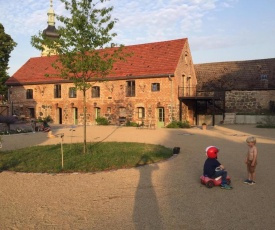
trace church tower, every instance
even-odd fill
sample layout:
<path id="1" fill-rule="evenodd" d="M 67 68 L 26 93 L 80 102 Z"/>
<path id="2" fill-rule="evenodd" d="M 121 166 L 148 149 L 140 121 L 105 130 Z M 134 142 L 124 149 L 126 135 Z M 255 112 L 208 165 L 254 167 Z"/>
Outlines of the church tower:
<path id="1" fill-rule="evenodd" d="M 43 31 L 43 35 L 47 36 L 49 39 L 53 39 L 54 40 L 58 39 L 59 35 L 55 27 L 55 13 L 54 13 L 52 0 L 50 0 L 50 9 L 49 9 L 47 14 L 48 16 L 48 27 L 44 30 Z M 44 46 L 44 50 L 42 51 L 41 56 L 54 55 L 56 55 L 56 51 L 52 49 L 50 49 L 46 46 Z"/>

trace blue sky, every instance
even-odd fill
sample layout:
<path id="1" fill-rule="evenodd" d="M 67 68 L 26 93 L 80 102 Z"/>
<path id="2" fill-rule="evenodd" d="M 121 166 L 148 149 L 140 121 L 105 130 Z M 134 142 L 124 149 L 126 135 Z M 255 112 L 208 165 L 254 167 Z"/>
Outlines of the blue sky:
<path id="1" fill-rule="evenodd" d="M 118 34 L 114 41 L 120 44 L 128 45 L 184 38 L 188 38 L 194 64 L 203 63 L 225 61 L 246 60 L 270 58 L 275 58 L 275 0 L 112 0 L 108 3 L 114 6 L 113 16 L 119 20 L 114 29 Z M 29 58 L 40 56 L 40 52 L 31 46 L 30 42 L 31 36 L 36 34 L 47 27 L 47 13 L 50 4 L 50 0 L 0 0 L 0 23 L 2 23 L 7 33 L 18 43 L 11 55 L 9 64 L 10 68 L 8 72 L 11 75 L 21 67 Z M 60 15 L 65 13 L 64 7 L 59 0 L 53 0 L 55 13 Z"/>

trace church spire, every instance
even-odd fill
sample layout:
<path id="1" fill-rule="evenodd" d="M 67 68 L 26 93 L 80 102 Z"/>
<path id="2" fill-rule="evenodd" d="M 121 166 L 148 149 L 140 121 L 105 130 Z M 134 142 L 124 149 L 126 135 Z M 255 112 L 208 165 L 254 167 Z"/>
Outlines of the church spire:
<path id="1" fill-rule="evenodd" d="M 59 35 L 55 27 L 55 14 L 53 8 L 53 2 L 54 1 L 50 0 L 50 7 L 47 14 L 48 16 L 48 27 L 44 30 L 43 31 L 43 35 L 47 37 L 48 39 L 52 39 L 55 40 L 59 38 Z M 49 47 L 44 46 L 44 50 L 42 51 L 41 56 L 51 55 L 55 55 L 56 53 L 56 51 L 52 49 L 47 48 Z"/>
<path id="2" fill-rule="evenodd" d="M 53 2 L 54 1 L 50 0 L 50 7 L 47 14 L 48 16 L 48 25 L 53 26 L 55 26 L 55 14 L 53 8 Z"/>
<path id="3" fill-rule="evenodd" d="M 55 27 L 55 14 L 53 8 L 53 2 L 54 1 L 50 0 L 50 7 L 47 14 L 48 16 L 48 26 L 43 32 L 43 34 L 47 36 L 49 38 L 55 39 L 59 37 L 59 36 Z"/>

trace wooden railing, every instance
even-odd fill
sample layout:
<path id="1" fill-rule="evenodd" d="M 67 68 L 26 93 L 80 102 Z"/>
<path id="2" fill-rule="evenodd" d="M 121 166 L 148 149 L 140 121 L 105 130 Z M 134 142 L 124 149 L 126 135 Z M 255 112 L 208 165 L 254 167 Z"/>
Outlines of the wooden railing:
<path id="1" fill-rule="evenodd" d="M 215 98 L 220 98 L 220 99 L 224 98 L 224 91 L 198 91 L 197 92 L 196 87 L 179 87 L 178 90 L 178 96 L 179 98 L 190 97 L 195 97 L 200 98 L 204 97 Z"/>

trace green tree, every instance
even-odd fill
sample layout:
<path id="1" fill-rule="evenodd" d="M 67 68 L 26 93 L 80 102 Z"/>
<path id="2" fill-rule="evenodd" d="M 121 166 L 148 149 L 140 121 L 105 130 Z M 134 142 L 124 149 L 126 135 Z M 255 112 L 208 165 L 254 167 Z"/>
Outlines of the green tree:
<path id="1" fill-rule="evenodd" d="M 7 72 L 8 68 L 8 64 L 10 56 L 10 54 L 16 45 L 17 45 L 13 40 L 10 35 L 6 34 L 4 28 L 2 24 L 0 22 L 0 96 L 7 96 L 7 87 L 5 84 L 6 80 L 10 77 L 9 76 Z"/>
<path id="2" fill-rule="evenodd" d="M 111 43 L 116 34 L 111 32 L 118 19 L 112 19 L 111 13 L 114 7 L 109 7 L 104 3 L 109 0 L 61 0 L 65 5 L 65 9 L 69 12 L 69 16 L 57 16 L 57 20 L 62 23 L 57 30 L 59 38 L 54 40 L 46 37 L 41 31 L 38 36 L 33 36 L 31 42 L 33 46 L 42 51 L 45 45 L 51 50 L 55 50 L 58 54 L 57 59 L 52 65 L 57 72 L 54 76 L 58 76 L 64 79 L 74 82 L 76 89 L 82 91 L 83 95 L 84 133 L 84 147 L 83 151 L 85 154 L 87 150 L 86 143 L 86 91 L 91 88 L 93 82 L 102 81 L 111 71 L 115 61 L 124 59 L 126 55 L 123 54 L 122 50 L 123 46 Z"/>

